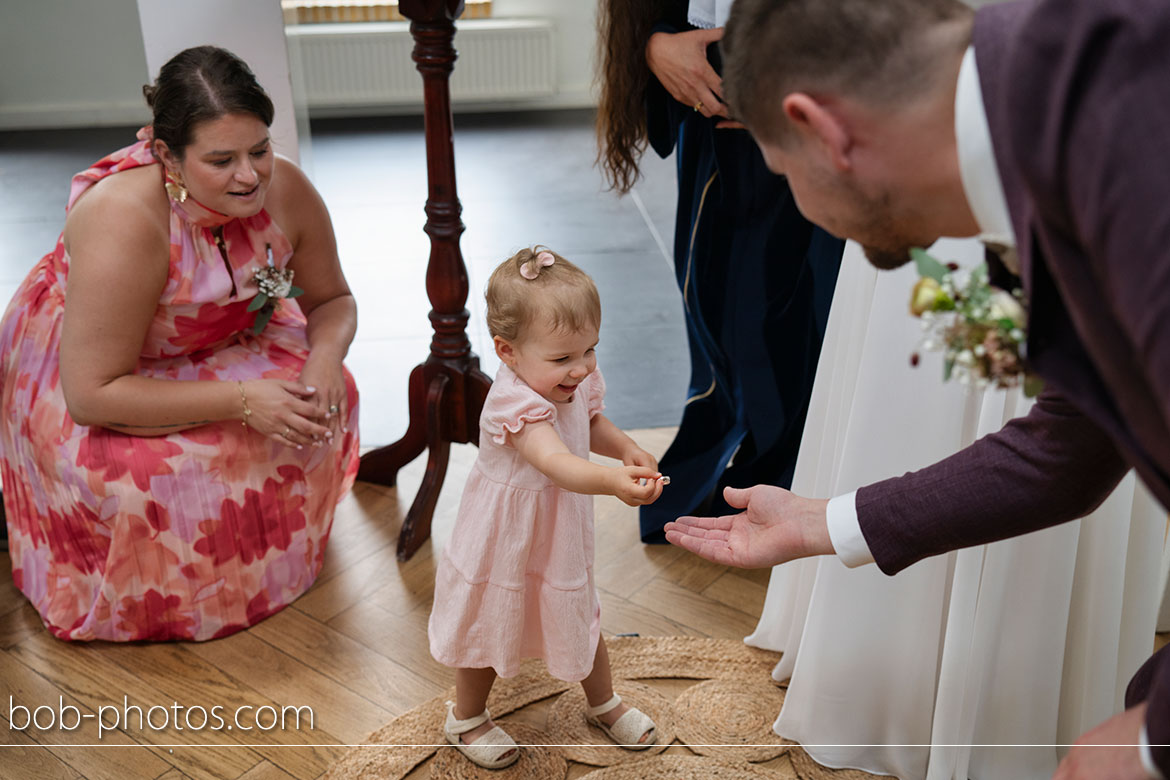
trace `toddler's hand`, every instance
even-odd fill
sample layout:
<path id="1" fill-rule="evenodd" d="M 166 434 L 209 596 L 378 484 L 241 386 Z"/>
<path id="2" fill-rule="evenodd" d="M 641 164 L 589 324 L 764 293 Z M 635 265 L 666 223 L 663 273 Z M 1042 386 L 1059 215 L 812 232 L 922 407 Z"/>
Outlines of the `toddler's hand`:
<path id="1" fill-rule="evenodd" d="M 663 485 L 662 476 L 657 470 L 642 466 L 625 466 L 613 469 L 614 484 L 612 493 L 628 505 L 637 506 L 654 502 L 661 494 Z"/>
<path id="2" fill-rule="evenodd" d="M 627 466 L 642 466 L 657 471 L 658 469 L 658 464 L 655 457 L 641 448 L 634 445 L 623 455 L 622 460 L 623 464 Z"/>

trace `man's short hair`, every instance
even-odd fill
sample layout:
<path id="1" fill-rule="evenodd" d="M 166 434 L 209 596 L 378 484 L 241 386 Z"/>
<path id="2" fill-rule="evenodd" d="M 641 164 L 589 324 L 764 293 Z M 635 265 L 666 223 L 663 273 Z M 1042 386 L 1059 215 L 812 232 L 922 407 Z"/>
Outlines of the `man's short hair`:
<path id="1" fill-rule="evenodd" d="M 893 104 L 922 93 L 939 71 L 939 53 L 956 45 L 965 48 L 970 40 L 972 10 L 959 0 L 736 0 L 722 39 L 724 91 L 733 116 L 748 126 L 759 140 L 775 141 L 784 138 L 788 125 L 780 107 L 783 97 L 794 92 L 846 95 L 878 104 Z M 959 34 L 931 35 L 949 27 Z"/>

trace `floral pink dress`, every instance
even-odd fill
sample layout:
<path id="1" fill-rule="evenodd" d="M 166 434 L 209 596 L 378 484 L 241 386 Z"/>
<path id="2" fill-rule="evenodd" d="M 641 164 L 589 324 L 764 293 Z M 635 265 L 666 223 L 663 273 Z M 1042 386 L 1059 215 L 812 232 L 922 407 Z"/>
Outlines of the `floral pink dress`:
<path id="1" fill-rule="evenodd" d="M 357 471 L 357 392 L 347 372 L 350 433 L 331 445 L 299 450 L 275 443 L 237 421 L 219 422 L 160 437 L 140 437 L 73 423 L 60 387 L 58 352 L 70 259 L 60 238 L 55 249 L 38 263 L 19 288 L 0 323 L 0 465 L 14 579 L 55 636 L 75 640 L 204 640 L 231 634 L 278 611 L 306 591 L 320 569 L 336 503 L 352 483 Z M 282 268 L 293 254 L 289 241 L 265 211 L 246 219 L 228 218 L 189 200 L 171 205 L 169 277 L 145 339 L 137 370 L 143 376 L 183 380 L 297 379 L 308 353 L 304 316 L 294 301 L 286 300 L 258 337 L 250 332 L 255 314 L 245 311 L 257 289 L 251 273 L 271 257 Z M 101 178 L 142 165 L 155 165 L 143 130 L 138 143 L 111 154 L 74 178 L 69 204 Z M 222 255 L 211 230 L 221 225 L 225 251 Z"/>
<path id="2" fill-rule="evenodd" d="M 565 491 L 526 461 L 512 445 L 510 437 L 531 422 L 551 422 L 566 447 L 578 457 L 589 458 L 590 420 L 603 409 L 605 386 L 599 370 L 586 377 L 569 403 L 553 403 L 536 393 L 507 367 L 502 365 L 485 401 L 480 420 L 479 454 L 464 489 L 453 535 L 437 567 L 434 604 L 429 623 L 430 652 L 440 663 L 457 668 L 494 668 L 501 677 L 516 676 L 522 658 L 543 658 L 552 677 L 572 681 L 584 679 L 591 671 L 600 631 L 600 608 L 593 577 L 594 540 L 592 496 Z"/>

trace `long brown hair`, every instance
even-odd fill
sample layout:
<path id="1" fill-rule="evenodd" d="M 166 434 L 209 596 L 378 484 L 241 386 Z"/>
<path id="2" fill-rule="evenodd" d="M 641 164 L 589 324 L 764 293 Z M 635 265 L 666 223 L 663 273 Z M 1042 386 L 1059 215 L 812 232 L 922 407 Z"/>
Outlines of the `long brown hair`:
<path id="1" fill-rule="evenodd" d="M 663 0 L 600 0 L 598 7 L 598 80 L 600 88 L 600 99 L 597 117 L 598 155 L 596 160 L 611 188 L 623 194 L 629 191 L 640 176 L 639 161 L 647 145 L 645 94 L 652 75 L 646 61 L 645 48 L 653 25 L 663 16 L 667 3 Z"/>

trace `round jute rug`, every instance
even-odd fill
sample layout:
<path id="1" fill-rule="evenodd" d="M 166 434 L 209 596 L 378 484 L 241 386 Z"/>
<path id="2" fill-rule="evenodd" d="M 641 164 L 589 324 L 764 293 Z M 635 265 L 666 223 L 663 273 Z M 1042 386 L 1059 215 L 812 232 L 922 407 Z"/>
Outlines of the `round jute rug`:
<path id="1" fill-rule="evenodd" d="M 645 751 L 628 751 L 609 745 L 608 736 L 584 723 L 584 698 L 579 685 L 552 679 L 539 662 L 525 662 L 518 677 L 498 680 L 487 705 L 496 719 L 531 706 L 546 707 L 540 703 L 569 689 L 581 698 L 574 710 L 567 702 L 551 701 L 544 737 L 530 737 L 542 744 L 593 743 L 558 749 L 567 760 L 599 766 L 621 761 L 605 771 L 618 772 L 618 767 L 640 767 L 636 775 L 615 774 L 599 776 L 595 779 L 634 777 L 656 780 L 660 777 L 749 779 L 794 777 L 785 756 L 766 767 L 731 763 L 717 756 L 659 755 L 675 739 L 677 723 L 670 698 L 630 678 L 664 681 L 675 679 L 720 679 L 749 681 L 765 690 L 776 687 L 770 676 L 780 654 L 747 647 L 741 641 L 693 637 L 615 637 L 607 641 L 616 689 L 624 698 L 654 718 L 659 731 L 655 746 Z M 431 759 L 438 748 L 440 755 L 447 752 L 442 731 L 446 700 L 455 698 L 453 689 L 402 714 L 367 737 L 327 771 L 322 780 L 400 780 L 413 772 L 419 777 L 464 777 L 450 772 L 474 771 L 474 766 L 450 769 L 446 763 L 461 756 Z M 585 733 L 578 741 L 554 734 L 552 710 L 559 703 Z M 530 741 L 522 729 L 509 722 L 507 728 L 520 741 Z M 564 769 L 550 769 L 547 778 L 565 778 Z M 503 780 L 510 776 L 495 771 L 482 777 Z M 525 771 L 521 758 L 512 771 Z M 525 718 L 538 727 L 547 721 Z M 687 750 L 676 744 L 672 752 Z"/>
<path id="2" fill-rule="evenodd" d="M 779 657 L 777 653 L 748 646 L 741 641 L 699 637 L 635 637 L 622 636 L 606 639 L 614 678 L 638 679 L 671 678 L 703 680 L 718 676 L 723 679 L 737 679 L 755 682 L 769 679 Z"/>
<path id="3" fill-rule="evenodd" d="M 605 766 L 637 760 L 662 751 L 675 739 L 675 721 L 672 704 L 666 697 L 648 686 L 632 681 L 615 681 L 614 688 L 626 704 L 639 709 L 656 722 L 656 744 L 644 750 L 629 750 L 615 745 L 601 729 L 588 723 L 585 712 L 587 705 L 584 693 L 580 687 L 572 688 L 560 695 L 554 703 L 548 716 L 547 730 L 554 743 L 560 745 L 566 756 L 576 762 L 600 766 Z"/>
<path id="4" fill-rule="evenodd" d="M 496 723 L 503 729 L 519 744 L 523 745 L 520 756 L 511 766 L 501 769 L 486 769 L 476 765 L 464 756 L 453 746 L 439 748 L 430 767 L 431 777 L 440 780 L 562 780 L 568 775 L 568 762 L 556 747 L 545 747 L 553 742 L 549 735 L 530 726 L 516 722 L 500 721 Z"/>
<path id="5" fill-rule="evenodd" d="M 712 679 L 696 684 L 681 693 L 675 703 L 679 739 L 697 753 L 725 758 L 734 761 L 760 762 L 776 758 L 795 744 L 776 735 L 772 726 L 784 702 L 784 691 L 772 685 L 736 680 Z"/>
<path id="6" fill-rule="evenodd" d="M 584 776 L 581 780 L 696 780 L 700 778 L 716 780 L 778 780 L 791 778 L 791 775 L 747 763 L 726 763 L 706 757 L 675 755 L 660 755 L 637 761 L 618 764 L 593 771 Z"/>
<path id="7" fill-rule="evenodd" d="M 792 765 L 800 780 L 890 780 L 888 776 L 875 775 L 858 769 L 833 769 L 819 764 L 801 748 L 795 748 L 788 752 Z"/>

